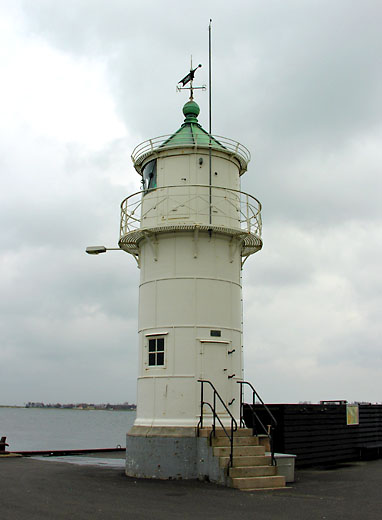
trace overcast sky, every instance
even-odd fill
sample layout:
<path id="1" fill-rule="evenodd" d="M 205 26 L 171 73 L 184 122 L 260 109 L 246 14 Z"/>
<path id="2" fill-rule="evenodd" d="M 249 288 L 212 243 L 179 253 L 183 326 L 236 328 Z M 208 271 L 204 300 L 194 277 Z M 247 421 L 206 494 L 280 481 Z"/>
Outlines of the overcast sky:
<path id="1" fill-rule="evenodd" d="M 190 55 L 204 66 L 197 72 L 198 83 L 208 82 L 208 21 L 213 18 L 213 133 L 235 139 L 249 148 L 253 157 L 241 187 L 263 202 L 263 250 L 247 260 L 243 273 L 245 374 L 267 402 L 291 402 L 339 399 L 382 402 L 382 286 L 381 179 L 382 97 L 382 4 L 380 0 L 270 0 L 194 2 L 114 0 L 0 0 L 0 207 L 1 229 L 0 252 L 0 404 L 22 404 L 28 401 L 61 402 L 135 402 L 137 366 L 137 311 L 139 272 L 132 257 L 120 251 L 90 258 L 84 251 L 87 245 L 117 246 L 120 201 L 140 188 L 139 176 L 132 167 L 130 152 L 140 141 L 177 130 L 183 120 L 181 109 L 188 96 L 174 91 L 178 80 L 188 72 Z M 208 129 L 207 93 L 197 93 L 201 124 Z"/>

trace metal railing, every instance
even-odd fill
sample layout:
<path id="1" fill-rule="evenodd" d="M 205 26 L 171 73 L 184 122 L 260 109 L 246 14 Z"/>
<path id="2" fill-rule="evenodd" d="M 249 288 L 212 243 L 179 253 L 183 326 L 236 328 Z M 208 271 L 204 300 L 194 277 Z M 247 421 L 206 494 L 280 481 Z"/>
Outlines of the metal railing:
<path id="1" fill-rule="evenodd" d="M 277 426 L 277 421 L 269 409 L 251 383 L 246 381 L 237 381 L 240 386 L 240 427 L 246 427 L 244 420 L 244 395 L 243 386 L 248 385 L 252 391 L 252 403 L 248 405 L 252 414 L 252 427 L 253 435 L 258 435 L 258 426 L 260 426 L 264 434 L 268 436 L 270 447 L 272 465 L 276 465 L 276 461 L 274 455 L 274 437 L 273 439 L 274 431 Z M 256 397 L 261 404 L 267 415 L 271 423 L 266 427 L 255 410 L 256 401 Z"/>
<path id="2" fill-rule="evenodd" d="M 211 137 L 207 134 L 206 133 L 183 135 L 172 134 L 159 136 L 145 141 L 137 145 L 133 151 L 131 157 L 137 171 L 141 171 L 142 164 L 146 158 L 156 152 L 168 149 L 186 148 L 201 149 L 211 149 L 228 153 L 239 160 L 241 166 L 242 172 L 246 171 L 248 163 L 251 159 L 251 155 L 248 149 L 237 141 L 225 137 L 212 135 Z"/>
<path id="3" fill-rule="evenodd" d="M 197 225 L 214 225 L 220 228 L 234 229 L 248 234 L 252 234 L 260 239 L 262 227 L 261 216 L 261 203 L 254 197 L 247 193 L 237 190 L 214 186 L 194 184 L 189 184 L 154 188 L 145 192 L 141 191 L 134 193 L 122 201 L 121 208 L 120 238 L 130 232 L 151 227 L 156 218 L 159 227 L 174 226 L 173 217 L 178 213 L 187 214 L 187 222 Z M 155 195 L 155 200 L 149 202 L 151 195 Z M 210 201 L 210 190 L 212 195 Z"/>
<path id="4" fill-rule="evenodd" d="M 201 412 L 200 419 L 197 426 L 198 437 L 200 428 L 203 428 L 204 420 L 204 406 L 207 405 L 210 409 L 212 413 L 212 429 L 209 437 L 211 446 L 212 443 L 212 438 L 216 433 L 216 421 L 219 423 L 230 442 L 230 451 L 228 467 L 228 471 L 229 473 L 229 468 L 233 466 L 233 448 L 234 432 L 237 431 L 237 422 L 219 394 L 212 382 L 208 380 L 198 380 L 201 384 Z M 222 405 L 224 409 L 230 417 L 230 428 L 228 432 L 217 412 L 217 398 Z M 213 390 L 213 404 L 210 403 L 204 400 L 204 384 L 208 384 Z"/>

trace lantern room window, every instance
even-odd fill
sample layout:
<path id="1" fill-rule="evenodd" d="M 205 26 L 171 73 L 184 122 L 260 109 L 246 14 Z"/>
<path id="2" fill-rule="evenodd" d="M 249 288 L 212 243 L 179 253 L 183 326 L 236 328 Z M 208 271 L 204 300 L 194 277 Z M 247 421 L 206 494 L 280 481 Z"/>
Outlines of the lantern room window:
<path id="1" fill-rule="evenodd" d="M 155 159 L 148 162 L 144 167 L 142 173 L 142 177 L 143 189 L 145 193 L 149 190 L 157 188 L 157 160 Z"/>
<path id="2" fill-rule="evenodd" d="M 159 337 L 155 338 L 150 338 L 148 348 L 148 365 L 153 367 L 154 366 L 164 366 L 164 348 L 165 346 L 164 337 Z"/>

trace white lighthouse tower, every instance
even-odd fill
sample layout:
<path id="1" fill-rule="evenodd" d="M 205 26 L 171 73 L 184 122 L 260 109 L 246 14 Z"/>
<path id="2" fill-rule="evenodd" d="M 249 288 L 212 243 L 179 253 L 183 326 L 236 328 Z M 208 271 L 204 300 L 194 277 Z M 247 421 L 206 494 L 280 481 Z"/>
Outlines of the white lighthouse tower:
<path id="1" fill-rule="evenodd" d="M 206 132 L 198 122 L 199 107 L 193 98 L 192 80 L 195 70 L 190 72 L 182 81 L 183 85 L 191 81 L 190 99 L 183 107 L 184 123 L 172 134 L 149 139 L 136 147 L 132 154 L 134 166 L 142 180 L 142 189 L 122 201 L 119 247 L 134 257 L 140 270 L 138 335 L 139 339 L 137 413 L 134 424 L 126 436 L 126 474 L 133 477 L 164 478 L 204 478 L 230 486 L 249 489 L 285 486 L 285 477 L 277 475 L 271 432 L 276 421 L 251 384 L 243 379 L 242 302 L 241 271 L 247 258 L 262 248 L 260 204 L 256 198 L 240 190 L 240 178 L 247 170 L 251 154 L 244 146 L 233 140 Z M 252 406 L 251 429 L 246 429 L 243 414 L 243 385 L 252 388 L 253 405 L 258 398 L 263 406 L 263 421 Z M 105 252 L 107 248 L 94 246 L 86 249 L 91 254 Z"/>
<path id="2" fill-rule="evenodd" d="M 205 467 L 208 454 L 200 446 L 200 429 L 213 425 L 231 427 L 240 425 L 241 385 L 237 383 L 243 380 L 242 311 L 241 270 L 246 259 L 262 248 L 260 204 L 253 196 L 240 191 L 240 177 L 246 172 L 250 156 L 249 151 L 237 141 L 207 133 L 198 122 L 199 107 L 193 99 L 191 85 L 191 98 L 183 107 L 184 123 L 173 134 L 150 139 L 137 146 L 131 155 L 135 169 L 142 178 L 142 190 L 126 198 L 121 205 L 122 210 L 119 247 L 134 256 L 140 269 L 139 312 L 139 340 L 137 414 L 134 425 L 127 435 L 126 475 L 138 477 L 167 478 L 194 478 L 214 471 Z"/>

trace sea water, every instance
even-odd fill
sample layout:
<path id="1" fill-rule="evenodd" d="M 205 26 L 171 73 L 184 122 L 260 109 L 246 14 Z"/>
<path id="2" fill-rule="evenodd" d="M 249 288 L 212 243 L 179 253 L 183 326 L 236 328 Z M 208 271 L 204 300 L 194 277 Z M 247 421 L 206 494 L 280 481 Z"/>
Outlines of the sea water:
<path id="1" fill-rule="evenodd" d="M 6 436 L 10 451 L 66 450 L 75 449 L 98 449 L 105 448 L 126 447 L 126 434 L 133 424 L 136 415 L 134 411 L 81 410 L 59 409 L 11 408 L 0 408 L 0 436 Z"/>

